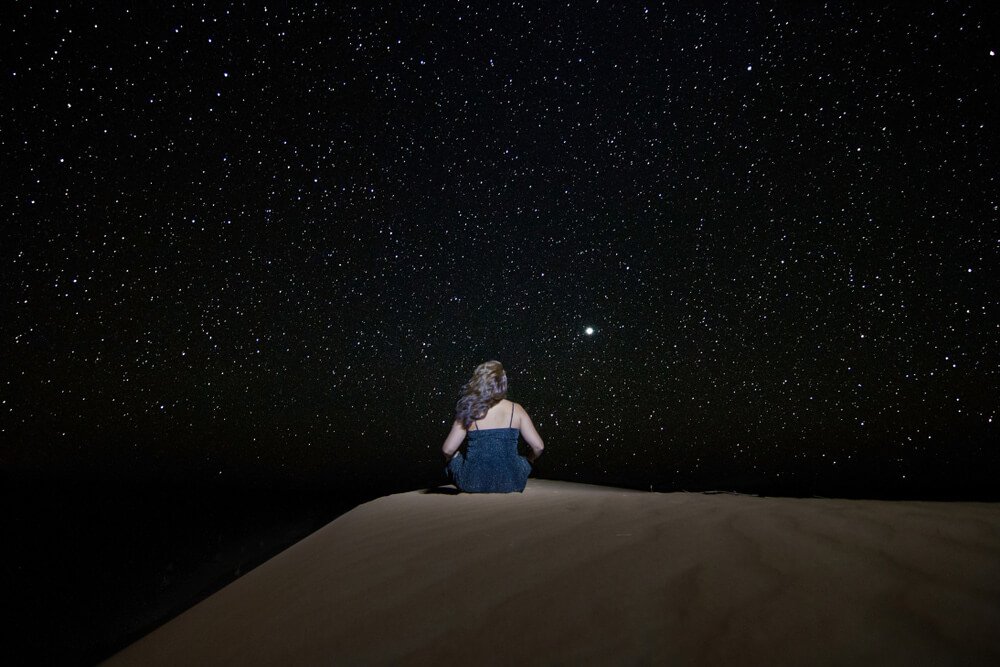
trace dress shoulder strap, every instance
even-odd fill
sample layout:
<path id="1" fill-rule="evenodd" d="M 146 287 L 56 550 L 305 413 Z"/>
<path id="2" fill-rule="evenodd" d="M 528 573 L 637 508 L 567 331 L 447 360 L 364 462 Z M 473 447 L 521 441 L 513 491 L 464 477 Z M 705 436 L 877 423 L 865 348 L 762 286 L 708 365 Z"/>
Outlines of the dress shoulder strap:
<path id="1" fill-rule="evenodd" d="M 515 407 L 512 401 L 512 409 L 511 418 L 509 426 L 509 428 L 512 427 L 512 421 Z"/>

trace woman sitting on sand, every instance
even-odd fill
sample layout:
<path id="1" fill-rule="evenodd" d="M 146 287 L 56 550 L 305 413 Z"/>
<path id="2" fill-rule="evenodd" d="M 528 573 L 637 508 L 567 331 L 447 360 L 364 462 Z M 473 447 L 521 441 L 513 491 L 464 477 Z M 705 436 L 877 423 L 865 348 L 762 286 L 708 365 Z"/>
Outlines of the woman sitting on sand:
<path id="1" fill-rule="evenodd" d="M 463 492 L 492 493 L 523 492 L 532 467 L 529 462 L 537 459 L 545 447 L 526 411 L 518 404 L 505 399 L 507 390 L 507 376 L 499 361 L 487 361 L 476 368 L 471 379 L 464 387 L 456 408 L 456 417 L 451 430 L 441 449 L 447 461 L 445 473 L 454 485 Z M 518 434 L 523 436 L 532 451 L 529 460 L 517 453 Z M 467 435 L 469 443 L 463 452 L 459 450 Z"/>

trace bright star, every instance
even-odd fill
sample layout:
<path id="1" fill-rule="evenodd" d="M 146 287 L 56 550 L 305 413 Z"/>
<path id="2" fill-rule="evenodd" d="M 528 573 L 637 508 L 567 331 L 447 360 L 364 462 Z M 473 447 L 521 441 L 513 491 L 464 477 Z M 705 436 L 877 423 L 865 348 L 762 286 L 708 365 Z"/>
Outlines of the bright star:
<path id="1" fill-rule="evenodd" d="M 587 335 L 591 335 L 594 333 L 594 329 L 592 327 L 588 327 L 584 330 Z"/>

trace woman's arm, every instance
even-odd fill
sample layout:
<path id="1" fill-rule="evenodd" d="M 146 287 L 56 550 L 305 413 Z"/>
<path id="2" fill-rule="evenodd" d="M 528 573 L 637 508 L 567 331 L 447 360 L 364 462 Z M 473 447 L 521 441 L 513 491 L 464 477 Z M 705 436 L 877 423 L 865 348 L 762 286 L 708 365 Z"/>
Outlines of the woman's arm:
<path id="1" fill-rule="evenodd" d="M 522 437 L 532 450 L 531 454 L 527 459 L 533 463 L 542 453 L 544 449 L 544 444 L 542 439 L 535 428 L 529 416 L 522 406 L 518 405 L 520 408 L 519 429 Z"/>
<path id="2" fill-rule="evenodd" d="M 450 460 L 455 454 L 461 445 L 466 436 L 466 430 L 457 419 L 453 423 L 451 431 L 442 445 L 442 452 L 446 460 Z"/>

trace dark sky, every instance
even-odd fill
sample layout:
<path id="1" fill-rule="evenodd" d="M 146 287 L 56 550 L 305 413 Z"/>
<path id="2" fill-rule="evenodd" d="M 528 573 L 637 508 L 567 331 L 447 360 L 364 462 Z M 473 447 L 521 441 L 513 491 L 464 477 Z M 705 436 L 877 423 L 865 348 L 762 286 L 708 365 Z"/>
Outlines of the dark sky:
<path id="1" fill-rule="evenodd" d="M 364 480 L 438 468 L 459 390 L 479 362 L 497 358 L 507 367 L 511 398 L 526 407 L 547 444 L 538 475 L 675 488 L 793 483 L 804 489 L 927 490 L 984 487 L 997 472 L 998 335 L 998 4 L 991 2 L 841 3 L 625 2 L 570 3 L 400 2 L 294 6 L 62 4 L 62 8 L 17 5 L 3 17 L 0 101 L 3 383 L 0 463 L 8 471 L 211 479 Z"/>

